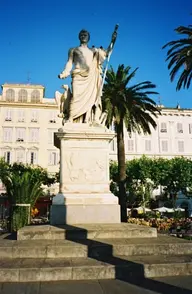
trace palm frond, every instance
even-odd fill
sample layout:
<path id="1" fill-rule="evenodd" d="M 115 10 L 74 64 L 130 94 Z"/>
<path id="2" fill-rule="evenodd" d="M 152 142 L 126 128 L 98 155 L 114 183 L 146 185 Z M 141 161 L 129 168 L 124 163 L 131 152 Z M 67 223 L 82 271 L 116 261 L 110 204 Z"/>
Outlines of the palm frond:
<path id="1" fill-rule="evenodd" d="M 106 110 L 108 114 L 107 119 L 107 126 L 114 121 L 118 125 L 122 119 L 129 133 L 130 134 L 135 131 L 139 133 L 143 131 L 145 133 L 150 133 L 150 124 L 152 127 L 156 127 L 156 123 L 152 116 L 157 117 L 159 110 L 156 106 L 156 104 L 153 99 L 148 96 L 158 94 L 158 92 L 151 90 L 156 88 L 156 85 L 149 81 L 145 81 L 129 87 L 128 85 L 129 83 L 135 75 L 138 68 L 130 73 L 131 68 L 123 65 L 119 65 L 116 74 L 111 66 L 106 75 L 106 83 L 104 84 L 102 100 L 103 110 Z"/>
<path id="2" fill-rule="evenodd" d="M 176 32 L 181 35 L 185 35 L 184 38 L 181 38 L 177 40 L 171 41 L 164 45 L 163 48 L 170 47 L 170 48 L 167 52 L 166 62 L 167 60 L 168 62 L 168 70 L 170 70 L 170 79 L 172 83 L 176 76 L 179 72 L 181 74 L 180 75 L 177 82 L 176 89 L 176 90 L 180 90 L 182 87 L 188 89 L 190 86 L 192 75 L 191 76 L 192 68 L 192 27 L 191 25 L 187 27 L 183 26 L 180 26 L 175 29 Z M 184 66 L 184 70 L 181 73 L 180 72 L 180 71 Z"/>
<path id="3" fill-rule="evenodd" d="M 181 34 L 185 34 L 190 36 L 191 35 L 192 37 L 192 31 L 191 26 L 186 27 L 184 26 L 179 26 L 179 27 L 175 29 L 175 31 Z"/>

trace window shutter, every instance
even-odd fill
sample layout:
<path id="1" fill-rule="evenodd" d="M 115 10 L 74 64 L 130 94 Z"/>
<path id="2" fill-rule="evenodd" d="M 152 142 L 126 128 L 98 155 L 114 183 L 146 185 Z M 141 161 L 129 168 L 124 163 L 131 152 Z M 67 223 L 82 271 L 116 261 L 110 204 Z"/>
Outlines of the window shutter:
<path id="1" fill-rule="evenodd" d="M 37 152 L 35 150 L 34 155 L 34 164 L 37 164 Z"/>
<path id="2" fill-rule="evenodd" d="M 52 165 L 52 152 L 49 152 L 49 157 L 48 162 L 49 160 L 49 165 Z"/>
<path id="3" fill-rule="evenodd" d="M 168 141 L 162 141 L 162 151 L 166 152 L 167 150 L 168 152 Z"/>
<path id="4" fill-rule="evenodd" d="M 12 140 L 12 128 L 4 128 L 3 131 L 3 138 L 5 142 L 11 142 Z"/>
<path id="5" fill-rule="evenodd" d="M 167 127 L 166 123 L 162 122 L 164 123 L 161 123 L 161 130 L 159 131 L 166 133 L 167 131 Z"/>
<path id="6" fill-rule="evenodd" d="M 189 127 L 189 134 L 192 134 L 192 124 L 190 122 Z"/>
<path id="7" fill-rule="evenodd" d="M 25 129 L 23 128 L 20 129 L 21 139 L 25 140 Z"/>
<path id="8" fill-rule="evenodd" d="M 23 150 L 18 150 L 16 153 L 16 161 L 19 162 L 24 162 L 24 157 L 25 155 Z"/>
<path id="9" fill-rule="evenodd" d="M 38 111 L 36 110 L 32 110 L 31 115 L 31 122 L 37 122 L 38 120 Z"/>
<path id="10" fill-rule="evenodd" d="M 35 130 L 33 129 L 31 129 L 31 141 L 34 142 L 35 142 Z"/>
<path id="11" fill-rule="evenodd" d="M 8 130 L 6 129 L 4 129 L 4 141 L 7 142 L 8 140 Z"/>
<path id="12" fill-rule="evenodd" d="M 39 140 L 39 129 L 35 129 L 35 142 L 38 142 Z"/>
<path id="13" fill-rule="evenodd" d="M 5 120 L 10 121 L 12 120 L 12 110 L 11 109 L 7 109 L 6 111 Z"/>
<path id="14" fill-rule="evenodd" d="M 128 140 L 128 151 L 133 151 L 134 149 L 134 144 L 133 140 Z"/>
<path id="15" fill-rule="evenodd" d="M 151 141 L 150 140 L 146 140 L 145 143 L 145 151 L 151 151 Z"/>
<path id="16" fill-rule="evenodd" d="M 180 152 L 184 152 L 184 141 L 178 141 L 178 151 Z"/>
<path id="17" fill-rule="evenodd" d="M 183 128 L 182 123 L 177 123 L 177 132 L 179 133 L 183 133 Z"/>
<path id="18" fill-rule="evenodd" d="M 115 151 L 115 143 L 114 139 L 113 139 L 110 144 L 111 150 L 111 151 Z"/>
<path id="19" fill-rule="evenodd" d="M 53 144 L 53 135 L 54 131 L 53 130 L 49 130 L 48 133 L 48 142 L 49 144 Z"/>
<path id="20" fill-rule="evenodd" d="M 57 163 L 57 159 L 56 152 L 54 152 L 52 153 L 53 159 L 53 165 L 56 165 Z"/>

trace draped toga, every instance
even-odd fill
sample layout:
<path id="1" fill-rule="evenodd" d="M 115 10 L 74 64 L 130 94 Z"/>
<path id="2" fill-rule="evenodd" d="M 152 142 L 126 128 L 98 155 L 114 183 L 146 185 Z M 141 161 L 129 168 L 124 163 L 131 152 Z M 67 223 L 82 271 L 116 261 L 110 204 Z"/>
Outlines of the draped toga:
<path id="1" fill-rule="evenodd" d="M 101 107 L 101 87 L 102 79 L 101 75 L 102 71 L 101 66 L 106 57 L 106 53 L 103 49 L 99 48 L 100 49 L 93 48 L 93 49 L 77 47 L 73 49 L 73 61 L 75 65 L 72 74 L 72 97 L 70 103 L 70 117 L 74 119 L 78 119 L 91 110 L 93 106 Z"/>

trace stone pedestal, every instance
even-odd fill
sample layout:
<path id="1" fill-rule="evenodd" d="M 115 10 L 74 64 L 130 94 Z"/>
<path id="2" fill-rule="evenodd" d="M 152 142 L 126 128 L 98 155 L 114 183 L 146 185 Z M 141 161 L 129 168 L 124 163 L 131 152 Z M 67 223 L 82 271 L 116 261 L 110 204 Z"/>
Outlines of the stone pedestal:
<path id="1" fill-rule="evenodd" d="M 60 193 L 54 197 L 51 209 L 50 221 L 52 225 L 63 224 L 109 223 L 120 223 L 120 208 L 118 204 L 118 198 L 111 193 L 109 189 L 109 142 L 114 138 L 114 133 L 106 128 L 101 126 L 89 126 L 88 124 L 68 123 L 54 135 L 54 145 L 60 149 Z"/>

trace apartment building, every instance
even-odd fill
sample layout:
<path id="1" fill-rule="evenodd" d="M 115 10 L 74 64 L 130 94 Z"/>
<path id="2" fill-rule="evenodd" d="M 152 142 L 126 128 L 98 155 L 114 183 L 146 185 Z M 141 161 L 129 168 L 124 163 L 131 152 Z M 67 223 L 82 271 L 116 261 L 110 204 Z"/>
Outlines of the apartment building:
<path id="1" fill-rule="evenodd" d="M 54 98 L 44 98 L 45 89 L 42 85 L 20 84 L 4 84 L 2 87 L 2 95 L 0 95 L 0 156 L 4 156 L 7 162 L 20 162 L 32 164 L 37 164 L 47 169 L 52 173 L 59 171 L 59 150 L 53 145 L 53 133 L 57 131 L 62 125 L 61 119 L 58 116 L 59 110 Z M 157 119 L 157 126 L 156 130 L 152 129 L 152 135 L 146 135 L 134 133 L 130 138 L 125 129 L 125 151 L 127 160 L 142 156 L 144 154 L 151 157 L 160 157 L 171 158 L 175 156 L 184 156 L 192 159 L 192 109 L 183 109 L 178 106 L 174 108 L 168 108 L 161 106 L 161 114 Z M 117 159 L 116 137 L 110 144 L 110 157 L 113 161 Z"/>
<path id="2" fill-rule="evenodd" d="M 44 95 L 45 89 L 42 85 L 20 84 L 4 84 L 2 87 L 2 95 L 0 95 L 0 156 L 5 158 L 7 162 L 11 163 L 16 162 L 20 162 L 32 164 L 37 164 L 45 168 L 47 168 L 50 173 L 56 173 L 59 169 L 59 150 L 53 145 L 53 133 L 57 131 L 61 125 L 61 120 L 58 116 L 58 108 L 54 99 L 45 98 Z"/>
<path id="3" fill-rule="evenodd" d="M 54 173 L 59 171 L 59 150 L 54 146 L 53 139 L 53 135 L 62 125 L 61 119 L 58 116 L 59 110 L 54 98 L 44 98 L 45 89 L 42 85 L 20 84 L 4 84 L 2 87 L 2 93 L 0 96 L 0 157 L 4 157 L 8 163 L 20 162 L 38 165 L 47 169 L 49 173 Z M 161 106 L 161 113 L 156 120 L 157 124 L 156 130 L 152 129 L 151 135 L 146 135 L 133 133 L 130 138 L 125 129 L 125 145 L 126 159 L 128 160 L 142 156 L 144 154 L 151 157 L 158 157 L 171 158 L 175 156 L 183 156 L 188 158 L 192 158 L 192 109 L 183 109 L 178 106 L 174 108 L 168 108 Z M 110 159 L 117 160 L 117 143 L 115 138 L 110 144 Z M 192 210 L 192 199 L 189 203 L 189 209 Z M 1 183 L 0 190 L 2 190 Z"/>
<path id="4" fill-rule="evenodd" d="M 167 108 L 161 105 L 161 113 L 156 120 L 157 124 L 157 129 L 151 129 L 152 131 L 151 135 L 141 135 L 134 133 L 130 138 L 125 129 L 125 146 L 126 158 L 127 160 L 139 157 L 144 154 L 150 157 L 158 157 L 171 158 L 177 156 L 183 156 L 188 158 L 192 158 L 192 109 L 183 109 L 178 106 L 175 108 Z M 110 155 L 111 159 L 115 160 L 117 156 L 117 152 L 116 139 L 110 144 Z"/>

